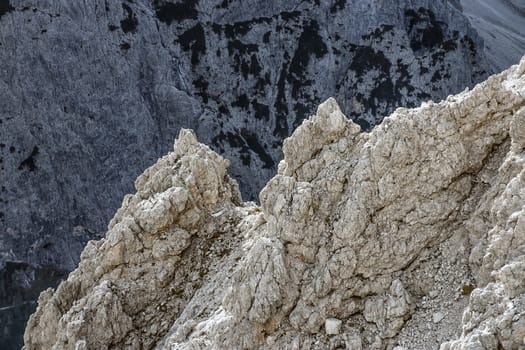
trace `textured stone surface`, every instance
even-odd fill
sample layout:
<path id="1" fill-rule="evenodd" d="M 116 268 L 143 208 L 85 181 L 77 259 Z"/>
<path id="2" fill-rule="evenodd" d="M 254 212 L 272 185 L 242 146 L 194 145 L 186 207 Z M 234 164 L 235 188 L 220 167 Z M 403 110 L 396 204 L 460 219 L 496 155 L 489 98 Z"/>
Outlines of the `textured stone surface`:
<path id="1" fill-rule="evenodd" d="M 481 41 L 464 16 L 443 0 L 396 1 L 364 0 L 341 1 L 179 0 L 131 1 L 1 0 L 0 5 L 0 246 L 0 269 L 7 262 L 20 262 L 57 271 L 70 270 L 76 266 L 81 251 L 89 239 L 100 238 L 123 196 L 132 191 L 132 181 L 159 157 L 167 152 L 181 127 L 194 129 L 199 139 L 230 160 L 232 176 L 238 180 L 245 199 L 256 199 L 259 191 L 274 173 L 282 156 L 281 143 L 322 100 L 335 95 L 346 114 L 364 126 L 372 125 L 399 106 L 415 106 L 425 99 L 439 100 L 486 78 L 488 70 Z M 11 305 L 0 299 L 0 308 Z"/>
<path id="2" fill-rule="evenodd" d="M 342 321 L 334 318 L 330 318 L 325 321 L 325 331 L 327 335 L 338 335 L 340 332 L 342 324 Z"/>
<path id="3" fill-rule="evenodd" d="M 186 300 L 193 295 L 210 272 L 222 268 L 221 259 L 232 251 L 237 250 L 240 237 L 235 236 L 235 227 L 242 217 L 240 213 L 250 209 L 236 208 L 240 203 L 240 195 L 236 184 L 225 174 L 228 162 L 206 147 L 198 143 L 191 132 L 183 130 L 180 134 L 173 152 L 160 160 L 136 180 L 137 194 L 124 197 L 123 204 L 111 222 L 105 240 L 89 242 L 82 254 L 81 267 L 73 272 L 68 280 L 58 287 L 59 294 L 53 295 L 50 289 L 41 294 L 39 301 L 53 306 L 47 310 L 39 309 L 28 327 L 42 327 L 46 322 L 49 326 L 38 335 L 28 338 L 26 347 L 31 349 L 33 343 L 48 349 L 55 345 L 59 348 L 69 348 L 85 342 L 88 349 L 102 349 L 108 346 L 120 348 L 131 348 L 140 344 L 146 348 L 151 348 L 159 336 L 167 332 L 172 319 L 176 318 L 185 307 Z M 56 331 L 62 327 L 67 328 L 67 335 Z M 134 266 L 132 274 L 128 274 L 130 266 Z M 224 212 L 219 216 L 212 215 L 220 211 Z M 140 324 L 144 327 L 139 331 L 136 326 Z M 172 316 L 167 316 L 163 311 L 168 311 Z M 70 310 L 64 315 L 63 310 Z"/>
<path id="4" fill-rule="evenodd" d="M 261 349 L 324 349 L 341 347 L 355 349 L 474 349 L 520 349 L 525 331 L 525 249 L 525 145 L 523 135 L 525 108 L 525 57 L 520 65 L 440 103 L 426 103 L 415 109 L 398 109 L 368 134 L 344 116 L 334 99 L 329 99 L 284 142 L 284 157 L 277 174 L 261 191 L 261 207 L 241 203 L 236 184 L 226 174 L 227 161 L 196 141 L 191 131 L 182 131 L 172 152 L 146 171 L 135 183 L 137 194 L 126 196 L 104 239 L 87 244 L 78 267 L 56 290 L 50 289 L 41 294 L 37 311 L 31 318 L 25 333 L 25 349 L 53 348 L 206 349 L 256 348 Z M 327 334 L 324 328 L 331 319 L 342 320 L 340 334 Z M 103 333 L 97 324 L 107 325 Z"/>
<path id="5" fill-rule="evenodd" d="M 458 7 L 467 17 L 473 26 L 478 32 L 484 41 L 485 54 L 491 66 L 497 71 L 505 69 L 511 65 L 516 64 L 525 53 L 525 17 L 525 0 L 458 0 L 462 5 Z"/>
<path id="6" fill-rule="evenodd" d="M 447 25 L 442 42 L 423 44 L 418 29 L 433 25 L 430 13 L 405 15 L 403 6 L 382 9 L 375 16 L 361 14 L 375 3 L 335 7 L 329 23 L 293 3 L 251 6 L 232 3 L 228 9 L 216 8 L 218 4 L 204 3 L 192 10 L 205 26 L 204 42 L 194 42 L 190 30 L 200 23 L 192 18 L 171 22 L 144 3 L 130 4 L 95 2 L 85 5 L 56 2 L 25 3 L 26 7 L 13 2 L 14 9 L 2 16 L 3 105 L 2 112 L 3 173 L 9 178 L 2 195 L 3 226 L 12 230 L 13 239 L 5 239 L 5 254 L 25 259 L 15 243 L 21 232 L 32 233 L 35 246 L 26 259 L 73 267 L 87 229 L 100 230 L 135 176 L 165 150 L 182 125 L 195 129 L 202 140 L 229 156 L 247 194 L 254 196 L 273 172 L 279 159 L 279 141 L 290 133 L 324 96 L 339 95 L 345 102 L 345 111 L 372 123 L 398 105 L 413 104 L 424 99 L 444 97 L 452 91 L 462 89 L 483 77 L 483 58 L 470 53 L 464 40 L 476 42 L 477 37 L 457 13 L 448 14 L 446 5 L 417 4 L 433 11 Z M 79 226 L 78 246 L 63 247 L 58 240 L 45 238 L 52 232 L 71 232 Z M 255 174 L 263 174 L 260 182 L 246 181 Z M 218 12 L 211 18 L 202 18 L 211 10 Z M 129 42 L 130 49 L 120 49 L 123 42 Z M 350 27 L 349 18 L 361 18 Z M 180 39 L 187 32 L 189 42 Z M 57 253 L 69 250 L 72 256 Z M 58 220 L 58 213 L 69 220 Z M 405 22 L 413 23 L 412 32 Z M 41 256 L 47 250 L 47 259 Z"/>

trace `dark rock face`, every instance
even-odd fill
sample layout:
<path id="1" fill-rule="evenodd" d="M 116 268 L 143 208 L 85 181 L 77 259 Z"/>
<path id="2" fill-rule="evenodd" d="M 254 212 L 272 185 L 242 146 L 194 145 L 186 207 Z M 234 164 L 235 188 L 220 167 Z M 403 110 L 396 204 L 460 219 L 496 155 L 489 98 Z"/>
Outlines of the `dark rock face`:
<path id="1" fill-rule="evenodd" d="M 245 199 L 255 199 L 260 188 L 274 172 L 281 157 L 281 141 L 328 96 L 336 96 L 346 114 L 367 130 L 398 106 L 414 106 L 427 99 L 438 100 L 486 78 L 489 72 L 483 53 L 483 44 L 462 14 L 445 1 L 417 0 L 386 3 L 378 0 L 326 1 L 155 0 L 74 2 L 58 0 L 4 1 L 0 5 L 0 264 L 5 270 L 8 262 L 20 262 L 34 266 L 50 266 L 59 271 L 73 269 L 85 242 L 99 236 L 125 193 L 131 192 L 133 179 L 168 150 L 181 127 L 195 129 L 200 140 L 232 161 L 230 173 L 239 180 Z"/>
<path id="2" fill-rule="evenodd" d="M 14 10 L 14 7 L 10 4 L 9 0 L 0 0 L 0 16 L 1 16 L 9 12 Z"/>
<path id="3" fill-rule="evenodd" d="M 501 71 L 512 65 L 517 64 L 525 52 L 525 0 L 460 0 L 461 6 L 461 10 L 479 34 L 484 40 L 485 55 L 490 65 L 496 71 Z"/>
<path id="4" fill-rule="evenodd" d="M 30 315 L 34 310 L 36 306 L 36 301 L 41 291 L 49 287 L 55 287 L 59 282 L 67 277 L 68 271 L 62 270 L 58 270 L 52 266 L 42 266 L 38 267 L 32 266 L 26 263 L 19 263 L 7 262 L 0 271 L 0 331 L 3 348 L 10 349 L 20 349 L 23 345 L 21 334 L 22 335 L 24 331 L 25 323 Z"/>

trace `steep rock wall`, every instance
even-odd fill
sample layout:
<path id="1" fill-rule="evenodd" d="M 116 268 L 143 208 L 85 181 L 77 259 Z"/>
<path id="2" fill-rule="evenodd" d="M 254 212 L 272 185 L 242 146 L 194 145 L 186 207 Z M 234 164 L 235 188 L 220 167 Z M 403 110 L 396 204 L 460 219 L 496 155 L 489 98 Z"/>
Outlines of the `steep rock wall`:
<path id="1" fill-rule="evenodd" d="M 0 268 L 7 279 L 0 280 L 0 288 L 24 297 L 21 302 L 31 304 L 40 290 L 41 270 L 52 270 L 61 277 L 76 266 L 80 253 L 89 239 L 100 238 L 124 194 L 131 192 L 133 180 L 159 157 L 167 152 L 181 127 L 194 129 L 199 139 L 231 161 L 230 173 L 238 182 L 245 199 L 257 199 L 258 192 L 273 175 L 282 156 L 281 143 L 322 100 L 335 95 L 347 115 L 368 128 L 399 106 L 415 106 L 424 100 L 439 100 L 487 78 L 489 69 L 484 54 L 482 42 L 465 17 L 444 0 L 363 1 L 199 0 L 72 1 L 62 0 L 4 0 L 0 2 Z M 8 298 L 0 298 L 0 313 L 18 307 Z M 20 274 L 31 277 L 21 280 L 12 276 Z"/>
<path id="2" fill-rule="evenodd" d="M 485 42 L 484 48 L 486 57 L 495 71 L 500 71 L 517 62 L 525 53 L 525 39 L 523 33 L 525 33 L 525 1 L 521 0 L 461 0 L 460 9 L 478 32 Z M 505 55 L 500 54 L 505 51 Z"/>

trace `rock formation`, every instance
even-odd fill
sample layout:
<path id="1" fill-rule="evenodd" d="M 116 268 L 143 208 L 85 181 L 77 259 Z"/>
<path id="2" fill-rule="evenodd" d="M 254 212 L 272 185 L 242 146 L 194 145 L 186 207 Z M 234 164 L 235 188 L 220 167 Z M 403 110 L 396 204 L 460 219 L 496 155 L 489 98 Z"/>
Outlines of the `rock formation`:
<path id="1" fill-rule="evenodd" d="M 25 350 L 40 349 L 384 349 L 522 349 L 525 342 L 525 59 L 520 64 L 438 104 L 430 102 L 414 109 L 399 108 L 368 134 L 344 115 L 334 99 L 329 99 L 283 143 L 284 157 L 277 174 L 260 193 L 261 206 L 241 202 L 236 184 L 226 173 L 227 161 L 200 143 L 190 131 L 182 130 L 173 151 L 157 162 L 135 181 L 136 193 L 125 197 L 103 240 L 87 243 L 79 265 L 56 290 L 49 289 L 40 295 L 37 311 L 30 319 L 25 335 Z"/>
<path id="2" fill-rule="evenodd" d="M 261 188 L 274 175 L 281 156 L 281 143 L 320 102 L 333 95 L 340 101 L 343 112 L 368 129 L 399 106 L 414 106 L 427 99 L 439 100 L 487 78 L 490 71 L 481 40 L 462 13 L 451 7 L 446 0 L 404 0 L 389 2 L 378 0 L 319 1 L 285 0 L 136 0 L 132 1 L 0 0 L 0 277 L 0 324 L 12 324 L 8 319 L 19 316 L 43 288 L 63 277 L 77 265 L 79 256 L 88 240 L 101 238 L 123 195 L 132 191 L 133 180 L 156 159 L 167 152 L 181 127 L 194 129 L 199 139 L 231 161 L 230 173 L 238 182 L 245 199 L 256 199 Z M 1 331 L 0 343 L 9 342 L 2 337 L 10 331 Z"/>
<path id="3" fill-rule="evenodd" d="M 484 46 L 485 54 L 490 64 L 495 71 L 500 71 L 517 62 L 525 53 L 525 7 L 525 0 L 453 0 L 459 4 L 458 8 L 468 18 L 472 25 L 483 39 L 485 44 Z"/>

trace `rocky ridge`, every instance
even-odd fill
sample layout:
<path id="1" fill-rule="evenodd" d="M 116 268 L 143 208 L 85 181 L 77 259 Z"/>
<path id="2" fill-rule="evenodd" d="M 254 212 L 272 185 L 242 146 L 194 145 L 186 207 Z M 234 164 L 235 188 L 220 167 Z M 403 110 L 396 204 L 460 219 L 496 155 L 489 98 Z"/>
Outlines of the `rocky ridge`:
<path id="1" fill-rule="evenodd" d="M 521 349 L 525 344 L 525 57 L 520 64 L 438 104 L 429 102 L 416 109 L 399 108 L 368 134 L 344 115 L 333 98 L 320 105 L 315 116 L 305 120 L 283 144 L 284 156 L 277 174 L 260 193 L 261 206 L 241 202 L 236 184 L 226 173 L 228 162 L 200 143 L 190 131 L 182 130 L 173 150 L 136 180 L 136 194 L 126 196 L 104 239 L 90 242 L 82 254 L 80 264 L 56 290 L 49 289 L 40 296 L 38 309 L 29 321 L 25 336 L 25 349 L 220 349 L 243 348 L 276 349 L 436 349 Z"/>
<path id="2" fill-rule="evenodd" d="M 0 190 L 0 228 L 5 232 L 0 247 L 0 260 L 71 269 L 78 263 L 78 255 L 88 239 L 102 233 L 123 195 L 131 191 L 133 179 L 167 150 L 181 127 L 194 129 L 199 139 L 230 160 L 232 172 L 246 198 L 253 199 L 275 171 L 281 156 L 281 143 L 322 100 L 334 95 L 342 102 L 343 111 L 367 128 L 399 106 L 413 106 L 427 99 L 441 99 L 485 79 L 489 69 L 482 50 L 483 44 L 464 16 L 450 7 L 446 1 L 403 1 L 387 7 L 380 1 L 305 2 L 301 1 L 188 1 L 186 6 L 164 1 L 74 2 L 60 1 L 2 1 L 0 8 L 0 90 L 2 94 L 0 113 L 0 168 L 4 181 Z"/>
<path id="3" fill-rule="evenodd" d="M 335 95 L 344 113 L 368 129 L 399 106 L 415 106 L 425 99 L 439 100 L 485 79 L 490 72 L 481 39 L 463 14 L 444 0 L 407 0 L 386 2 L 381 0 L 326 1 L 278 0 L 136 0 L 132 1 L 0 0 L 0 223 L 0 325 L 0 343 L 10 343 L 18 350 L 22 335 L 6 328 L 23 328 L 23 314 L 28 315 L 40 290 L 64 278 L 76 265 L 87 240 L 101 238 L 122 197 L 133 190 L 133 181 L 141 172 L 169 150 L 181 127 L 193 129 L 200 140 L 231 161 L 230 174 L 236 179 L 245 199 L 253 199 L 276 171 L 283 141 L 321 101 Z"/>

